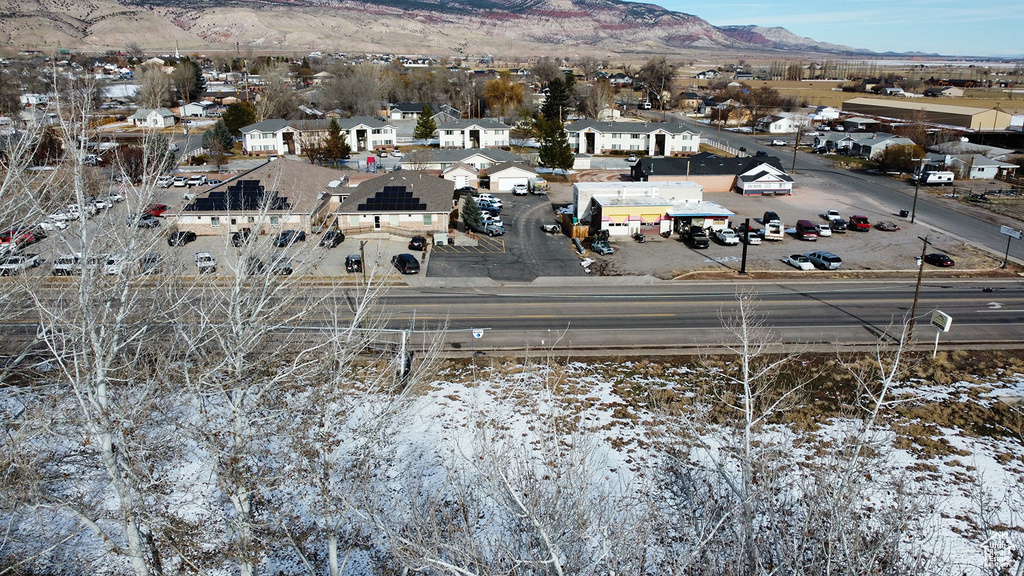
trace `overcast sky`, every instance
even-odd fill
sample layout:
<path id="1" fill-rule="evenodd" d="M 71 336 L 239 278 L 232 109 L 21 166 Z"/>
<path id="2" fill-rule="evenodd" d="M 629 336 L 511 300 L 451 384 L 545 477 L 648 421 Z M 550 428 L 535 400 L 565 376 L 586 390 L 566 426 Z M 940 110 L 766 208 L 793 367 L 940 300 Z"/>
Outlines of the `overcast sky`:
<path id="1" fill-rule="evenodd" d="M 752 25 L 784 27 L 795 34 L 816 40 L 876 51 L 939 53 L 945 55 L 985 56 L 1024 55 L 1024 2 L 1020 0 L 982 0 L 971 2 L 964 0 L 720 0 L 703 3 L 684 0 L 655 0 L 651 2 L 669 9 L 695 15 L 715 25 Z"/>

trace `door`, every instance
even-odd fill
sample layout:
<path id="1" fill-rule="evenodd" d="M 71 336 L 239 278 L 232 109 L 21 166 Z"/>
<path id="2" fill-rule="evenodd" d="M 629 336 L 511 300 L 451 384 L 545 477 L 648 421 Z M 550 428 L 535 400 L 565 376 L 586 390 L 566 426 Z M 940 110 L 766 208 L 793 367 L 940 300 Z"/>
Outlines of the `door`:
<path id="1" fill-rule="evenodd" d="M 454 180 L 454 184 L 456 189 L 468 186 L 469 184 L 469 176 L 455 176 Z"/>
<path id="2" fill-rule="evenodd" d="M 230 218 L 230 232 L 234 233 L 239 231 L 236 218 Z"/>
<path id="3" fill-rule="evenodd" d="M 379 215 L 375 215 L 377 216 L 374 216 L 374 229 L 378 231 L 381 227 L 381 218 Z"/>

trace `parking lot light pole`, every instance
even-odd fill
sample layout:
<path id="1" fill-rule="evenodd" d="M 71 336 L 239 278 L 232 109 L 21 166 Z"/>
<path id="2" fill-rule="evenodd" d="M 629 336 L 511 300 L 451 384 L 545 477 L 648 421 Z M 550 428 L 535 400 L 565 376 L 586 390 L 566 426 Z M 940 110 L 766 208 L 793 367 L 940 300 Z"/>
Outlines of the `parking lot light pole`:
<path id="1" fill-rule="evenodd" d="M 747 250 L 749 245 L 750 223 L 750 219 L 749 217 L 745 219 L 745 229 L 743 235 L 743 242 L 741 268 L 738 274 L 746 275 Z"/>

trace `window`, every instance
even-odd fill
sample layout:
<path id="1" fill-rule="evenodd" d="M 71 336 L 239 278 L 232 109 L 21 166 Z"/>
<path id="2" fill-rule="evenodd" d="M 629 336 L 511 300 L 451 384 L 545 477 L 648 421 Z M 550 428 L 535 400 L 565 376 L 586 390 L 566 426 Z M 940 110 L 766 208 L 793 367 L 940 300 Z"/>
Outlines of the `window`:
<path id="1" fill-rule="evenodd" d="M 377 135 L 382 134 L 383 132 L 382 130 L 378 128 L 379 129 L 374 129 L 372 130 L 372 134 Z"/>
<path id="2" fill-rule="evenodd" d="M 445 130 L 445 135 L 449 136 L 454 135 L 454 130 Z"/>
<path id="3" fill-rule="evenodd" d="M 432 215 L 430 214 L 427 214 L 423 215 L 423 224 L 427 226 L 433 225 L 432 224 Z"/>
<path id="4" fill-rule="evenodd" d="M 212 227 L 219 227 L 220 225 L 220 218 L 215 216 L 214 216 L 210 218 Z"/>
<path id="5" fill-rule="evenodd" d="M 277 216 L 270 216 L 269 221 L 270 219 L 270 224 L 273 226 L 277 226 L 279 223 L 279 217 Z"/>
<path id="6" fill-rule="evenodd" d="M 612 136 L 613 139 L 621 139 L 622 135 L 621 133 L 613 133 Z"/>
<path id="7" fill-rule="evenodd" d="M 250 215 L 247 219 L 248 223 L 250 223 L 250 224 L 255 222 L 255 217 L 251 216 Z"/>

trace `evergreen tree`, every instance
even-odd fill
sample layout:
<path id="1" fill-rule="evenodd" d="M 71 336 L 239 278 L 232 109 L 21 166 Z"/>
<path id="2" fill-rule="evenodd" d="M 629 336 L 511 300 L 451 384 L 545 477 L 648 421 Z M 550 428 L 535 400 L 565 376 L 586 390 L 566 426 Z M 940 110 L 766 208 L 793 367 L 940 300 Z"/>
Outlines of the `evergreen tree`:
<path id="1" fill-rule="evenodd" d="M 414 133 L 414 138 L 419 139 L 429 139 L 437 129 L 436 124 L 432 117 L 433 116 L 431 108 L 427 105 L 424 105 L 416 125 Z"/>
<path id="2" fill-rule="evenodd" d="M 327 130 L 328 134 L 324 144 L 323 153 L 327 161 L 332 161 L 347 158 L 350 154 L 351 148 L 347 141 L 347 134 L 342 131 L 336 118 L 331 118 L 329 125 Z"/>
<path id="3" fill-rule="evenodd" d="M 540 112 L 547 118 L 560 121 L 564 121 L 567 115 L 567 111 L 571 109 L 572 95 L 565 79 L 561 78 L 555 78 L 547 85 L 548 93 Z"/>
<path id="4" fill-rule="evenodd" d="M 256 111 L 250 104 L 243 102 L 237 102 L 229 105 L 221 117 L 223 121 L 233 135 L 238 136 L 241 134 L 240 129 L 257 122 Z"/>
<path id="5" fill-rule="evenodd" d="M 202 140 L 203 147 L 211 150 L 216 149 L 219 145 L 219 149 L 226 151 L 230 150 L 234 145 L 234 137 L 226 125 L 223 119 L 220 119 L 210 128 L 203 133 Z"/>
<path id="6" fill-rule="evenodd" d="M 479 227 L 482 223 L 482 218 L 479 206 L 475 199 L 471 196 L 466 195 L 462 202 L 461 217 L 467 231 Z"/>
<path id="7" fill-rule="evenodd" d="M 574 163 L 574 158 L 564 126 L 561 122 L 556 119 L 541 118 L 538 122 L 539 136 L 541 142 L 539 152 L 539 160 L 541 165 L 555 169 L 570 170 Z"/>

